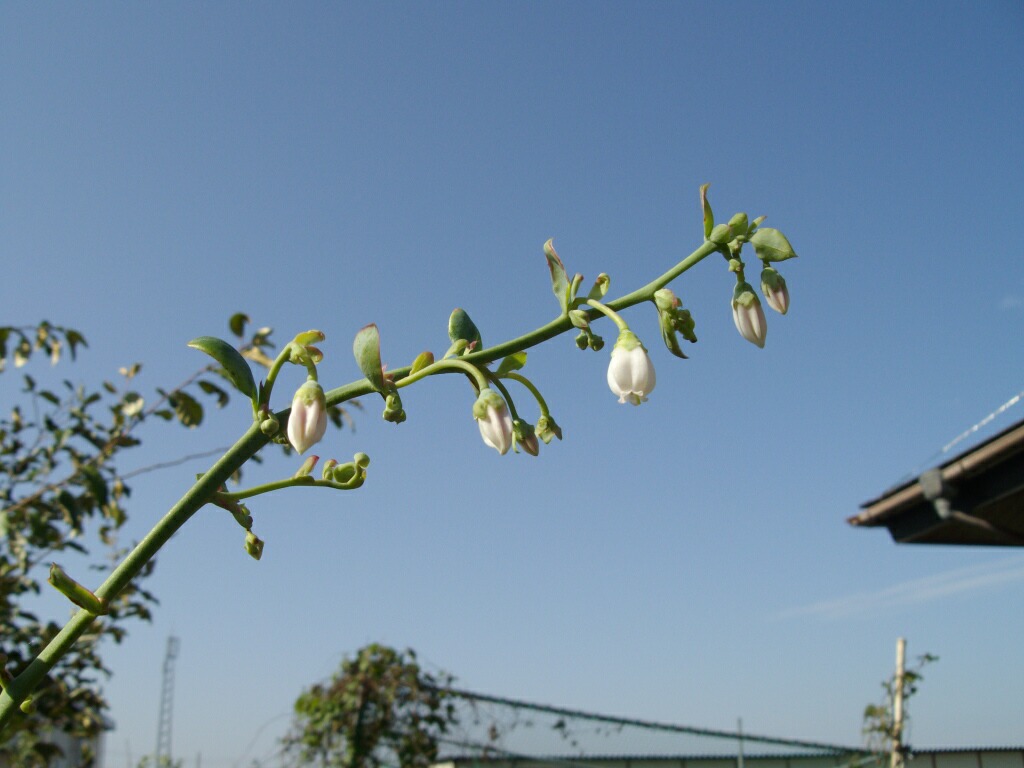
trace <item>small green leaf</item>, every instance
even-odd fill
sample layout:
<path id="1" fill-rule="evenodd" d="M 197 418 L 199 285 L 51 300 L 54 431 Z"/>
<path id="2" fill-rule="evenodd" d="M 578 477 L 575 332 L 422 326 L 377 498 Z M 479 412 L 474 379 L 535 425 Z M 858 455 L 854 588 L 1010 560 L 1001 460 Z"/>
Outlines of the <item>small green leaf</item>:
<path id="1" fill-rule="evenodd" d="M 181 424 L 189 428 L 193 428 L 197 426 L 201 423 L 203 416 L 203 409 L 200 403 L 190 395 L 182 391 L 178 391 L 173 393 L 168 397 L 168 401 L 173 408 L 178 419 Z"/>
<path id="2" fill-rule="evenodd" d="M 549 239 L 544 245 L 544 252 L 550 272 L 553 292 L 560 304 L 563 314 L 568 311 L 569 290 L 570 285 L 565 268 L 553 245 L 553 239 Z"/>
<path id="3" fill-rule="evenodd" d="M 779 230 L 771 228 L 758 228 L 750 238 L 750 242 L 754 247 L 758 258 L 765 262 L 777 262 L 786 260 L 797 256 L 788 240 Z"/>
<path id="4" fill-rule="evenodd" d="M 75 358 L 77 345 L 88 346 L 85 338 L 78 332 L 72 329 L 68 329 L 65 334 L 65 338 L 69 345 L 70 349 L 70 353 L 73 361 Z"/>
<path id="5" fill-rule="evenodd" d="M 229 401 L 229 394 L 211 382 L 205 380 L 201 380 L 197 382 L 200 389 L 205 393 L 216 397 L 218 407 L 224 407 Z"/>
<path id="6" fill-rule="evenodd" d="M 189 341 L 188 346 L 199 350 L 209 355 L 221 365 L 229 381 L 241 392 L 252 400 L 256 399 L 256 385 L 249 365 L 238 351 L 228 343 L 216 337 L 204 336 Z"/>
<path id="7" fill-rule="evenodd" d="M 466 340 L 468 351 L 478 350 L 482 345 L 480 332 L 467 313 L 462 308 L 456 308 L 452 313 L 449 320 L 448 331 L 449 338 L 453 343 L 460 340 Z"/>
<path id="8" fill-rule="evenodd" d="M 245 325 L 250 322 L 250 318 L 245 313 L 236 313 L 229 318 L 229 327 L 232 333 L 240 338 L 244 336 Z"/>
<path id="9" fill-rule="evenodd" d="M 85 485 L 95 500 L 98 506 L 102 506 L 106 504 L 109 498 L 108 489 L 106 482 L 98 471 L 93 465 L 82 467 L 81 474 Z"/>
<path id="10" fill-rule="evenodd" d="M 512 354 L 504 358 L 498 366 L 496 373 L 499 377 L 513 371 L 519 370 L 525 366 L 527 359 L 527 353 L 523 351 Z"/>
<path id="11" fill-rule="evenodd" d="M 374 324 L 369 324 L 363 328 L 356 334 L 353 345 L 353 351 L 357 364 L 372 386 L 378 392 L 383 393 L 385 384 L 380 354 L 380 343 L 378 327 Z"/>
<path id="12" fill-rule="evenodd" d="M 608 275 L 604 273 L 600 273 L 597 278 L 587 297 L 588 299 L 599 300 L 607 293 L 610 283 L 610 279 Z"/>
<path id="13" fill-rule="evenodd" d="M 412 364 L 410 374 L 414 374 L 434 363 L 434 356 L 432 352 L 428 351 L 424 351 L 418 355 Z"/>
<path id="14" fill-rule="evenodd" d="M 714 218 L 711 206 L 707 198 L 707 190 L 711 184 L 705 184 L 700 187 L 700 197 L 703 216 L 704 237 L 710 240 L 710 235 L 714 227 Z"/>

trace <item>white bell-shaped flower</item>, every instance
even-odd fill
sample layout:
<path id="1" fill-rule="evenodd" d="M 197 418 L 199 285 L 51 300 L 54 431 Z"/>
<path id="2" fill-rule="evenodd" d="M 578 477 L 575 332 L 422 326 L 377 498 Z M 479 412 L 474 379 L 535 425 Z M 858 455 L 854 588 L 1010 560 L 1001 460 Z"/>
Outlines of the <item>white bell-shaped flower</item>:
<path id="1" fill-rule="evenodd" d="M 636 406 L 647 400 L 647 395 L 655 388 L 656 380 L 654 367 L 643 345 L 631 331 L 625 329 L 620 332 L 612 352 L 607 374 L 607 382 L 612 392 L 618 396 L 620 403 L 630 403 Z"/>

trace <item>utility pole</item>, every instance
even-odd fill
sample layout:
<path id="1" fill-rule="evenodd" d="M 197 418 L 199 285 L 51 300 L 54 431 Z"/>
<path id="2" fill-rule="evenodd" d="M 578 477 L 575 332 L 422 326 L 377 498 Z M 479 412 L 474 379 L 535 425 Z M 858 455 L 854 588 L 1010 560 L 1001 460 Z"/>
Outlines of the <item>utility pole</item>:
<path id="1" fill-rule="evenodd" d="M 904 722 L 903 717 L 904 684 L 905 672 L 905 657 L 906 639 L 901 637 L 897 640 L 896 663 L 896 671 L 893 689 L 893 725 L 890 768 L 904 768 L 904 759 L 902 739 Z"/>
<path id="2" fill-rule="evenodd" d="M 172 765 L 171 748 L 174 680 L 174 667 L 179 648 L 179 639 L 173 636 L 169 636 L 163 667 L 163 676 L 158 721 L 156 749 L 154 760 L 154 768 L 162 768 L 163 764 Z"/>

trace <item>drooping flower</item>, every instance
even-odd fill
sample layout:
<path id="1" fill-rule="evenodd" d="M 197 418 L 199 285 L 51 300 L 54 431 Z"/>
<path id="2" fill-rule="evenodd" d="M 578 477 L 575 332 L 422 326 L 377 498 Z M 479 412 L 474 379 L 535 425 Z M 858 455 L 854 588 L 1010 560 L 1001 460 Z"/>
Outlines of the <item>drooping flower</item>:
<path id="1" fill-rule="evenodd" d="M 521 420 L 513 420 L 513 449 L 518 452 L 518 448 L 522 448 L 528 455 L 537 456 L 539 453 L 539 441 L 534 427 Z"/>
<path id="2" fill-rule="evenodd" d="M 620 331 L 612 352 L 607 374 L 607 382 L 612 392 L 618 396 L 620 403 L 630 403 L 636 406 L 647 400 L 647 396 L 655 387 L 656 381 L 655 370 L 646 350 L 636 336 L 628 328 Z"/>
<path id="3" fill-rule="evenodd" d="M 760 348 L 764 347 L 767 331 L 767 322 L 760 301 L 748 283 L 743 282 L 737 284 L 732 301 L 733 318 L 737 329 L 743 337 Z"/>
<path id="4" fill-rule="evenodd" d="M 786 314 L 789 307 L 790 297 L 785 279 L 774 268 L 766 267 L 761 274 L 761 285 L 762 293 L 771 308 L 781 314 Z"/>
<path id="5" fill-rule="evenodd" d="M 297 389 L 293 399 L 287 426 L 287 433 L 290 442 L 297 452 L 301 454 L 320 441 L 325 434 L 327 423 L 327 411 L 325 394 L 321 386 L 316 381 L 307 381 Z"/>
<path id="6" fill-rule="evenodd" d="M 505 402 L 499 395 L 489 388 L 483 388 L 473 406 L 473 414 L 478 423 L 481 435 L 486 445 L 495 449 L 502 455 L 506 454 L 512 446 L 513 440 L 513 424 Z"/>

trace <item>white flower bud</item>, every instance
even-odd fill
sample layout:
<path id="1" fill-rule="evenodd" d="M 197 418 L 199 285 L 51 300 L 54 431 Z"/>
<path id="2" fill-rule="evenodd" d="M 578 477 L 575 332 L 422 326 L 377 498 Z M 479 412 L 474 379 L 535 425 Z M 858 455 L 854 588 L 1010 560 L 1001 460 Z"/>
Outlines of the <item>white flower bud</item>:
<path id="1" fill-rule="evenodd" d="M 785 279 L 774 269 L 766 266 L 761 275 L 761 285 L 762 293 L 771 308 L 781 314 L 786 314 L 789 307 L 790 297 Z"/>
<path id="2" fill-rule="evenodd" d="M 646 350 L 635 335 L 630 330 L 622 330 L 612 351 L 607 374 L 607 382 L 612 392 L 618 396 L 620 403 L 630 403 L 636 406 L 647 400 L 647 396 L 655 387 L 656 381 L 655 370 Z"/>
<path id="3" fill-rule="evenodd" d="M 327 418 L 325 395 L 321 386 L 316 381 L 307 381 L 295 391 L 287 426 L 288 439 L 297 452 L 301 454 L 320 441 L 326 432 Z"/>
<path id="4" fill-rule="evenodd" d="M 733 319 L 737 329 L 743 337 L 760 348 L 764 347 L 767 331 L 766 319 L 760 302 L 748 283 L 740 283 L 736 288 L 732 302 Z"/>
<path id="5" fill-rule="evenodd" d="M 486 445 L 495 449 L 502 455 L 506 454 L 513 445 L 513 424 L 504 400 L 499 395 L 488 388 L 481 390 L 473 409 L 474 418 L 477 419 L 481 435 Z"/>

